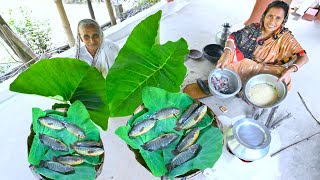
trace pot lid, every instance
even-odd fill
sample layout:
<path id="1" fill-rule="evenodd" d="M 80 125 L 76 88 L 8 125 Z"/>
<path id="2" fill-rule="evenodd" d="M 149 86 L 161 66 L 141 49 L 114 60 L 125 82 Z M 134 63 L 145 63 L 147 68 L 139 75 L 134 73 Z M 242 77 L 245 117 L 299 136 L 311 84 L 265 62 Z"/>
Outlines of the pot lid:
<path id="1" fill-rule="evenodd" d="M 233 133 L 235 138 L 239 143 L 248 148 L 253 149 L 262 149 L 268 146 L 270 146 L 269 145 L 271 141 L 271 137 L 269 129 L 266 126 L 259 122 L 253 119 L 247 118 L 238 121 L 234 124 L 233 129 Z"/>

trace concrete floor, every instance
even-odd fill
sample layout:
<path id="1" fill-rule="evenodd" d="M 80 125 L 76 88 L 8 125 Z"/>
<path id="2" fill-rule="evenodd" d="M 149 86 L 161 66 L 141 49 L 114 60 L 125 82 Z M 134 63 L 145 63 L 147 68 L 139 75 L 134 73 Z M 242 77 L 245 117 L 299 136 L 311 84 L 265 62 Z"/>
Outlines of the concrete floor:
<path id="1" fill-rule="evenodd" d="M 270 154 L 284 147 L 320 131 L 320 125 L 312 118 L 303 105 L 297 93 L 299 92 L 316 118 L 320 120 L 320 97 L 317 90 L 319 81 L 318 68 L 320 64 L 318 60 L 320 56 L 320 24 L 303 20 L 290 15 L 287 25 L 307 52 L 310 60 L 308 64 L 292 75 L 294 85 L 287 97 L 281 104 L 275 118 L 279 118 L 289 112 L 293 114 L 293 118 L 287 119 L 276 129 L 272 133 L 272 140 L 270 152 L 265 158 L 251 163 L 244 163 L 227 152 L 224 147 L 222 156 L 210 172 L 212 176 L 208 177 L 202 174 L 191 179 L 195 179 L 248 180 L 264 179 L 287 180 L 316 180 L 320 178 L 320 138 L 320 134 L 285 150 L 270 158 Z M 205 45 L 215 42 L 215 34 L 221 29 L 221 25 L 225 22 L 229 22 L 234 25 L 245 21 L 249 16 L 255 1 L 251 0 L 234 1 L 230 0 L 219 1 L 205 0 L 183 1 L 177 0 L 160 7 L 165 10 L 173 9 L 173 13 L 163 18 L 161 22 L 161 42 L 163 43 L 169 40 L 174 41 L 182 37 L 188 41 L 189 48 L 201 50 Z M 46 110 L 54 102 L 45 98 L 35 96 L 12 93 L 7 89 L 12 79 L 0 84 L 0 118 L 3 124 L 0 131 L 0 137 L 7 137 L 2 140 L 2 148 L 0 148 L 0 154 L 2 162 L 0 166 L 0 179 L 12 180 L 19 179 L 34 179 L 28 168 L 26 142 L 31 121 L 31 107 L 39 107 Z M 126 180 L 136 179 L 143 180 L 160 179 L 154 177 L 143 167 L 136 162 L 133 153 L 129 150 L 124 142 L 114 134 L 115 129 L 125 124 L 128 117 L 109 119 L 109 128 L 107 132 L 101 131 L 101 135 L 106 150 L 103 171 L 98 179 L 103 180 L 107 179 Z M 239 99 L 235 98 L 222 101 L 211 97 L 202 100 L 219 115 L 220 119 L 225 122 L 233 122 L 242 117 L 250 116 L 252 108 Z M 188 69 L 188 75 L 183 85 L 194 82 L 198 78 L 206 79 L 209 73 L 215 66 L 204 59 L 197 62 L 190 59 L 185 62 Z M 114 33 L 108 32 L 104 33 L 112 39 L 123 45 L 125 35 L 115 36 L 115 34 L 125 32 L 125 28 Z M 217 108 L 221 105 L 226 105 L 229 111 L 223 115 Z M 182 9 L 176 7 L 183 2 L 191 2 L 183 4 Z"/>

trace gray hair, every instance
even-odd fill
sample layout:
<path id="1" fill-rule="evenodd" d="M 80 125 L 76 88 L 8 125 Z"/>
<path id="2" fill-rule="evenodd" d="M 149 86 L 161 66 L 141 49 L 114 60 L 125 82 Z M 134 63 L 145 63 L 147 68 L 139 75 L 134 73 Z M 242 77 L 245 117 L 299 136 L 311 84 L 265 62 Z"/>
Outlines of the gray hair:
<path id="1" fill-rule="evenodd" d="M 95 20 L 91 19 L 83 19 L 79 21 L 77 28 L 77 32 L 76 49 L 76 53 L 75 58 L 79 59 L 80 53 L 80 45 L 81 40 L 80 33 L 80 29 L 84 28 L 82 27 L 92 26 L 96 27 L 98 30 L 101 38 L 103 39 L 103 32 L 99 24 Z M 97 51 L 93 61 L 92 66 L 94 66 L 96 62 L 97 54 L 98 54 L 100 50 L 100 46 Z"/>

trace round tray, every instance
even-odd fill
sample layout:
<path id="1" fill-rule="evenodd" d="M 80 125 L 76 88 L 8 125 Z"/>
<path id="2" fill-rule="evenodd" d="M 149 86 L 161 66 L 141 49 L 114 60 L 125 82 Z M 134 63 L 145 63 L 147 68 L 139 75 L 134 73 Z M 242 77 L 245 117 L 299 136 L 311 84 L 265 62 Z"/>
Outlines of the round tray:
<path id="1" fill-rule="evenodd" d="M 127 145 L 130 150 L 135 153 L 135 158 L 139 163 L 140 164 L 150 172 L 151 172 L 147 165 L 145 161 L 139 152 L 139 150 L 138 149 L 134 149 Z M 189 179 L 197 175 L 202 173 L 204 171 L 202 170 L 192 170 L 182 175 L 175 177 L 178 178 L 185 179 Z M 209 113 L 216 119 L 212 122 L 212 126 L 219 128 L 222 133 L 222 125 L 220 121 L 219 121 L 217 117 L 212 110 L 208 107 L 207 113 Z M 145 108 L 144 104 L 142 104 L 136 108 L 133 114 L 134 115 L 145 109 Z M 161 180 L 167 179 L 166 178 L 166 177 L 161 177 Z"/>

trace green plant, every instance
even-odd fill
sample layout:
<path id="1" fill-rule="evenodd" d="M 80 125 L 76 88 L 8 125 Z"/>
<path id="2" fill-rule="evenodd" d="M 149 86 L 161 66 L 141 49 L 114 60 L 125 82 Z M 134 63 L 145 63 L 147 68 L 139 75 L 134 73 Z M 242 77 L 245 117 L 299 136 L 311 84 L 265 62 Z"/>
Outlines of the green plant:
<path id="1" fill-rule="evenodd" d="M 20 12 L 20 16 L 19 20 L 15 20 L 13 17 L 13 11 L 9 9 L 9 16 L 10 16 L 8 24 L 15 33 L 17 33 L 22 40 L 37 54 L 40 54 L 45 52 L 50 49 L 52 45 L 51 40 L 52 36 L 51 35 L 51 29 L 48 20 L 40 21 L 36 21 L 31 19 L 30 17 L 31 11 L 26 8 L 20 7 L 19 6 Z"/>
<path id="2" fill-rule="evenodd" d="M 153 15 L 150 16 L 137 25 L 129 36 L 127 41 L 119 53 L 114 64 L 111 68 L 106 78 L 107 95 L 110 112 L 110 116 L 114 117 L 125 116 L 132 114 L 136 107 L 142 103 L 141 95 L 143 87 L 149 86 L 153 86 L 161 88 L 171 92 L 179 92 L 187 70 L 184 64 L 184 57 L 189 52 L 187 42 L 182 38 L 175 42 L 169 41 L 164 44 L 159 44 L 159 28 L 161 16 L 161 10 Z"/>

